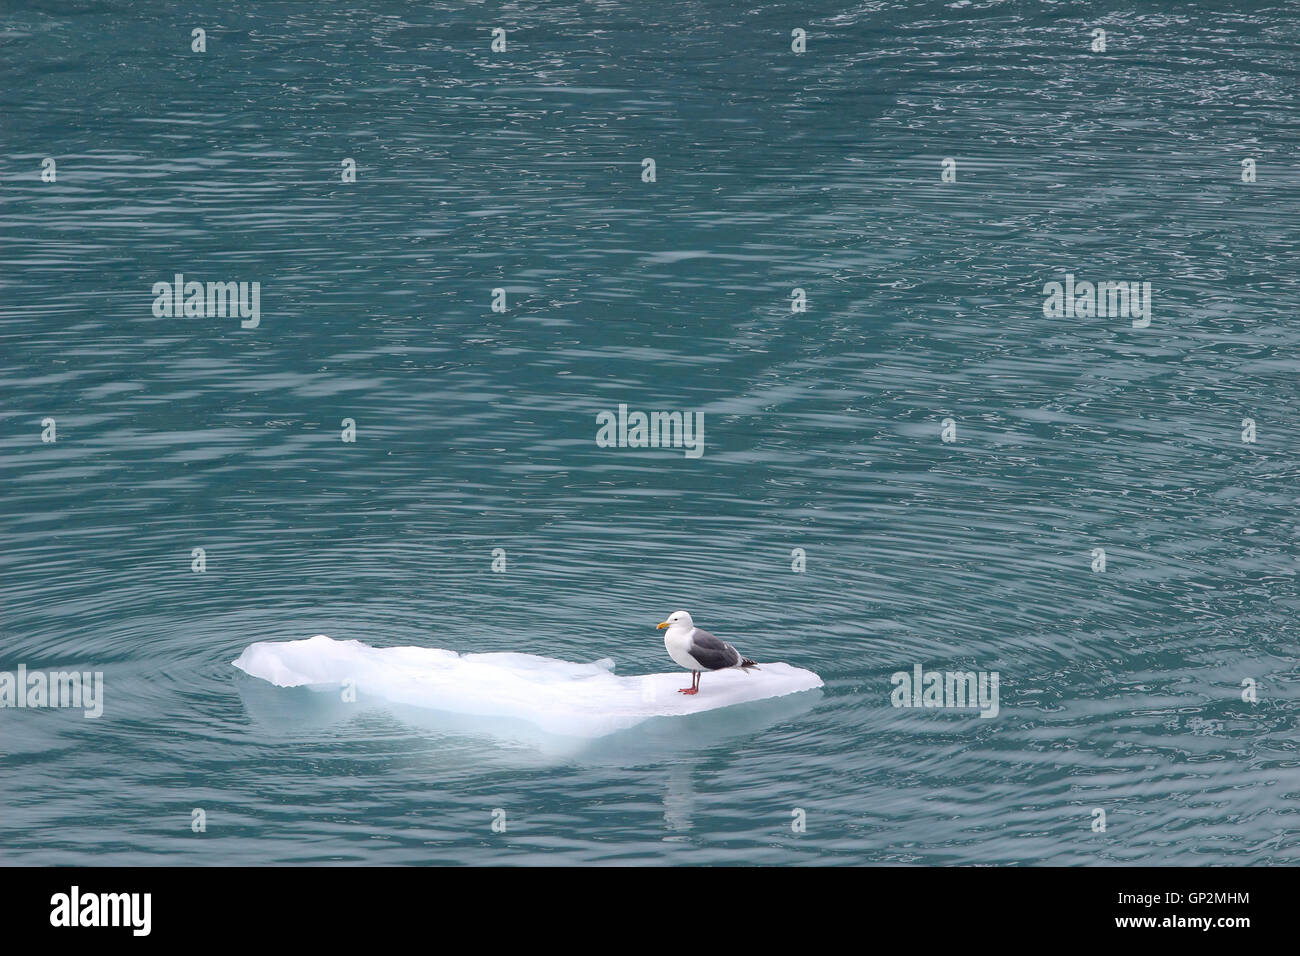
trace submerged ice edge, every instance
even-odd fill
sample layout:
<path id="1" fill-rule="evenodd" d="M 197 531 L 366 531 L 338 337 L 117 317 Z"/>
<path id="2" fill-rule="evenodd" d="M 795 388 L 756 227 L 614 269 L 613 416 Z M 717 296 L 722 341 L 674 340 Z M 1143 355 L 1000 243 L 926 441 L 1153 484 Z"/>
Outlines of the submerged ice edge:
<path id="1" fill-rule="evenodd" d="M 336 687 L 345 703 L 358 695 L 452 714 L 523 721 L 552 734 L 589 738 L 607 735 L 656 717 L 685 716 L 822 688 L 823 682 L 815 673 L 780 662 L 763 663 L 754 671 L 727 670 L 704 674 L 699 695 L 687 696 L 677 692 L 691 683 L 687 671 L 619 677 L 608 659 L 586 664 L 522 653 L 459 654 L 446 649 L 410 647 L 375 648 L 356 640 L 336 641 L 322 634 L 300 641 L 257 643 L 247 647 L 233 665 L 251 676 L 280 687 Z"/>

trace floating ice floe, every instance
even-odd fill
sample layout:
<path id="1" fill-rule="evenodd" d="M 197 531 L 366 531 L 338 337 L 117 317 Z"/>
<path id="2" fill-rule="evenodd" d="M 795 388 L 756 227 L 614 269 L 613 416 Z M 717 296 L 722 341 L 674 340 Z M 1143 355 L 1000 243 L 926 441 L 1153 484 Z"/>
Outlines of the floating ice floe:
<path id="1" fill-rule="evenodd" d="M 654 718 L 687 716 L 821 688 L 824 684 L 815 673 L 783 663 L 761 663 L 759 669 L 709 672 L 703 676 L 699 695 L 687 696 L 676 692 L 691 683 L 688 671 L 625 677 L 613 674 L 614 662 L 607 659 L 585 664 L 521 653 L 459 654 L 450 650 L 412 647 L 375 648 L 356 640 L 338 641 L 321 634 L 302 641 L 253 643 L 232 663 L 242 671 L 280 687 L 306 687 L 338 693 L 341 686 L 355 689 L 357 696 L 457 715 L 520 721 L 557 736 L 593 739 L 622 731 Z"/>

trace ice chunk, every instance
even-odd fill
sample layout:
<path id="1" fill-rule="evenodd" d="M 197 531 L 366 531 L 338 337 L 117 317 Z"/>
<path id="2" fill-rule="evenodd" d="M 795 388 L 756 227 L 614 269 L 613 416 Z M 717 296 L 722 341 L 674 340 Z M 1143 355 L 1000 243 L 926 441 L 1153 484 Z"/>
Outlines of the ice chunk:
<path id="1" fill-rule="evenodd" d="M 355 640 L 336 641 L 322 634 L 306 640 L 256 643 L 248 647 L 233 664 L 242 671 L 281 687 L 305 686 L 336 691 L 348 681 L 360 696 L 454 714 L 524 721 L 551 735 L 592 739 L 615 733 L 656 717 L 683 716 L 815 689 L 824 686 L 817 674 L 782 663 L 764 663 L 749 672 L 730 670 L 704 673 L 699 695 L 680 695 L 676 690 L 691 685 L 688 671 L 625 677 L 615 675 L 609 658 L 585 664 L 520 653 L 459 654 L 449 650 L 412 647 L 375 648 Z"/>

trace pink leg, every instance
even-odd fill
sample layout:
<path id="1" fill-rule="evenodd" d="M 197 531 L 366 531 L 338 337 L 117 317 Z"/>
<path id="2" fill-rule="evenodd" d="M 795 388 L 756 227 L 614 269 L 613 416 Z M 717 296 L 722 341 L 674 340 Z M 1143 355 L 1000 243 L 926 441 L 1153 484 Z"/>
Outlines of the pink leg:
<path id="1" fill-rule="evenodd" d="M 698 694 L 698 685 L 700 676 L 700 672 L 696 672 L 692 671 L 693 677 L 692 687 L 690 688 L 679 689 L 679 693 L 690 695 Z"/>

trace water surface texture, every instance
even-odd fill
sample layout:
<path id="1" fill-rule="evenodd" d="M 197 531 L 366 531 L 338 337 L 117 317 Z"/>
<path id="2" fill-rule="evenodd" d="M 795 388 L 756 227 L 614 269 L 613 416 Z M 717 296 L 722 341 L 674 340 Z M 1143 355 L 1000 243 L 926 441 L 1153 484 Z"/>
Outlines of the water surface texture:
<path id="1" fill-rule="evenodd" d="M 0 669 L 103 671 L 105 713 L 0 708 L 0 862 L 22 864 L 1265 864 L 1300 860 L 1296 569 L 1300 10 L 1293 4 L 964 2 L 189 3 L 51 0 L 0 7 Z M 250 643 L 312 637 L 614 663 L 623 676 L 674 670 L 655 624 L 678 607 L 749 656 L 817 671 L 824 690 L 659 724 L 562 755 L 427 713 L 264 684 L 230 665 Z M 915 667 L 999 674 L 999 714 L 891 706 L 891 675 Z M 260 282 L 260 324 L 244 329 L 238 317 L 155 317 L 153 286 L 178 274 L 201 281 Z M 598 446 L 596 415 L 619 408 L 704 415 L 704 451 Z M 1080 280 L 1151 283 L 1150 326 L 1119 316 L 1045 316 L 1045 283 Z"/>

